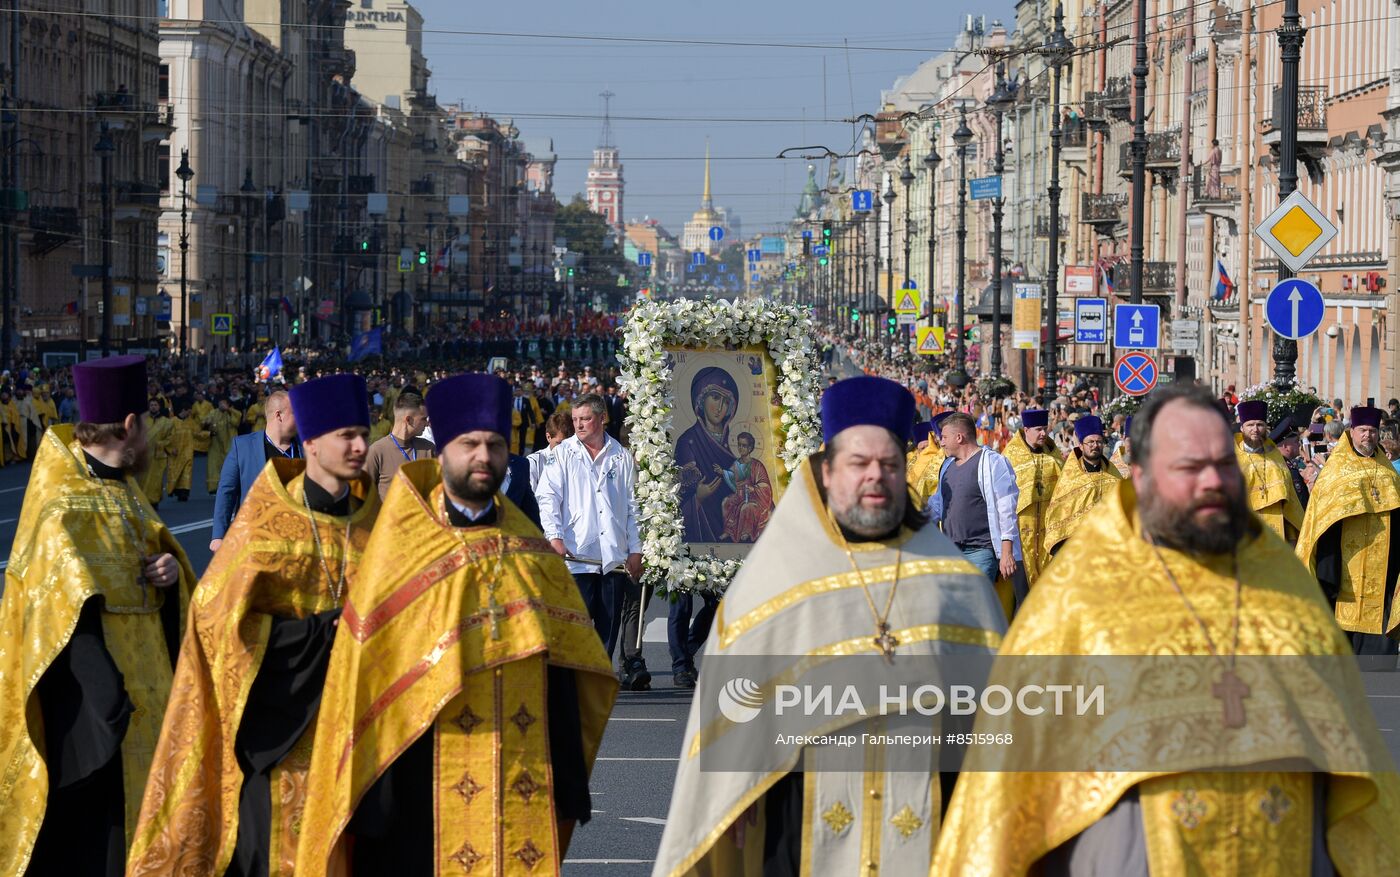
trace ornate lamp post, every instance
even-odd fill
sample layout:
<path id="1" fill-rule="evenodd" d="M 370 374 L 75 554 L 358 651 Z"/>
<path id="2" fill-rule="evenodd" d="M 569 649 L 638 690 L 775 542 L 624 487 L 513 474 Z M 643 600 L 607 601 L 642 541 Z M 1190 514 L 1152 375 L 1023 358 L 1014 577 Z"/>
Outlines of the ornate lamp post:
<path id="1" fill-rule="evenodd" d="M 188 184 L 195 174 L 188 162 L 188 149 L 182 149 L 180 164 L 175 173 L 181 183 L 181 209 L 180 213 L 181 227 L 179 242 L 181 258 L 180 283 L 181 311 L 180 347 L 182 356 L 188 353 L 189 305 L 187 283 L 187 263 L 189 243 L 187 222 Z"/>
<path id="2" fill-rule="evenodd" d="M 239 313 L 239 353 L 246 356 L 248 348 L 252 345 L 249 324 L 251 303 L 253 294 L 252 290 L 254 195 L 256 191 L 252 178 L 251 166 L 245 170 L 245 177 L 239 191 L 244 195 L 245 218 L 244 290 Z"/>
<path id="3" fill-rule="evenodd" d="M 1299 67 L 1305 31 L 1300 25 L 1298 0 L 1286 0 L 1281 25 L 1276 32 L 1279 45 L 1282 65 L 1281 96 L 1283 108 L 1298 107 Z M 1283 200 L 1297 189 L 1297 113 L 1285 111 L 1279 121 L 1280 133 L 1279 200 Z M 1297 342 L 1275 334 L 1272 356 L 1275 364 L 1274 384 L 1281 390 L 1287 389 L 1296 375 Z M 1280 263 L 1279 281 L 1293 277 L 1295 273 Z"/>
<path id="4" fill-rule="evenodd" d="M 1057 350 L 1059 326 L 1058 298 L 1060 265 L 1059 258 L 1059 224 L 1061 191 L 1059 173 L 1062 143 L 1060 96 L 1062 69 L 1069 64 L 1073 48 L 1065 36 L 1062 5 L 1057 3 L 1054 16 L 1054 28 L 1042 52 L 1046 62 L 1053 70 L 1052 99 L 1051 159 L 1048 192 L 1050 217 L 1048 275 L 1047 281 L 1046 322 L 1050 329 L 1044 355 L 1044 370 L 1046 395 L 1052 399 L 1057 395 L 1058 381 L 1058 357 Z"/>
<path id="5" fill-rule="evenodd" d="M 113 227 L 111 164 L 116 147 L 109 134 L 106 122 L 101 125 L 99 138 L 94 147 L 100 161 L 101 183 L 101 252 L 103 270 L 102 277 L 102 303 L 103 307 L 100 340 L 101 351 L 103 358 L 111 354 L 112 300 L 113 296 L 112 273 L 112 245 Z M 10 328 L 7 320 L 6 331 Z"/>
<path id="6" fill-rule="evenodd" d="M 1001 377 L 1002 355 L 1002 226 L 1004 197 L 996 197 L 993 201 L 992 271 L 993 275 L 992 340 L 989 365 L 992 377 Z M 999 61 L 996 70 L 996 83 L 993 91 L 986 100 L 987 107 L 992 110 L 995 120 L 995 144 L 993 174 L 999 178 L 1004 174 L 1003 120 L 1005 112 L 1014 104 L 1015 94 L 1006 82 L 1004 61 Z"/>
<path id="7" fill-rule="evenodd" d="M 893 296 L 893 242 L 892 238 L 894 217 L 893 206 L 896 196 L 893 187 L 893 181 L 892 176 L 882 197 L 886 208 L 885 260 L 886 274 L 886 303 L 892 316 L 895 303 Z M 893 332 L 888 332 L 889 356 L 893 359 Z"/>
<path id="8" fill-rule="evenodd" d="M 953 135 L 959 162 L 958 215 L 957 237 L 958 247 L 955 296 L 954 347 L 953 367 L 948 376 L 949 385 L 961 389 L 970 380 L 965 370 L 966 360 L 964 341 L 965 313 L 966 246 L 967 230 L 966 225 L 967 163 L 968 147 L 973 138 L 973 133 L 966 123 L 966 106 L 960 107 L 959 125 Z"/>
<path id="9" fill-rule="evenodd" d="M 936 268 L 936 241 L 935 218 L 937 200 L 936 195 L 936 171 L 942 159 L 937 150 L 938 127 L 936 123 L 930 126 L 930 139 L 929 150 L 923 160 L 924 167 L 928 175 L 929 189 L 928 224 L 928 269 L 924 292 L 924 312 L 931 320 Z"/>
<path id="10" fill-rule="evenodd" d="M 909 160 L 906 158 L 900 178 L 903 188 L 905 201 L 904 205 L 903 242 L 903 271 L 904 281 L 901 288 L 908 288 L 910 277 L 911 223 L 910 212 L 910 187 L 916 178 L 911 169 Z M 912 343 L 909 337 L 909 333 L 905 331 L 905 345 L 907 350 Z"/>

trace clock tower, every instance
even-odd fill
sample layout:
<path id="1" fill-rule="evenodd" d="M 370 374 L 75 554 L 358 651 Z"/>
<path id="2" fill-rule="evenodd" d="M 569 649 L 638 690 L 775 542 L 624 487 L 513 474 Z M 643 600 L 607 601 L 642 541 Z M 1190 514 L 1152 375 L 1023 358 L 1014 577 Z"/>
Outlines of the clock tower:
<path id="1" fill-rule="evenodd" d="M 624 183 L 622 165 L 619 160 L 618 150 L 612 143 L 610 124 L 610 100 L 614 95 L 610 90 L 600 94 L 604 101 L 604 113 L 602 135 L 600 145 L 594 150 L 592 163 L 587 173 L 586 194 L 591 209 L 602 216 L 610 227 L 620 231 L 626 222 L 623 207 Z"/>

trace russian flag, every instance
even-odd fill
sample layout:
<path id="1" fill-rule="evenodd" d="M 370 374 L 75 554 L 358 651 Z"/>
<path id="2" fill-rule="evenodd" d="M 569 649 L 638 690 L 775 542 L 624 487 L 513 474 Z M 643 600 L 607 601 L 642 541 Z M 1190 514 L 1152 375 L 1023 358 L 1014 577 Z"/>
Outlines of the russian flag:
<path id="1" fill-rule="evenodd" d="M 1110 295 L 1115 294 L 1115 288 L 1113 272 L 1113 266 L 1106 260 L 1100 260 L 1099 266 L 1102 275 L 1105 288 Z"/>
<path id="2" fill-rule="evenodd" d="M 436 259 L 433 266 L 433 274 L 436 275 L 447 271 L 451 265 L 451 243 L 443 246 Z"/>
<path id="3" fill-rule="evenodd" d="M 1228 298 L 1235 290 L 1235 284 L 1228 275 L 1227 271 L 1222 261 L 1218 259 L 1217 264 L 1218 281 L 1216 286 L 1214 299 L 1219 300 L 1223 300 Z"/>

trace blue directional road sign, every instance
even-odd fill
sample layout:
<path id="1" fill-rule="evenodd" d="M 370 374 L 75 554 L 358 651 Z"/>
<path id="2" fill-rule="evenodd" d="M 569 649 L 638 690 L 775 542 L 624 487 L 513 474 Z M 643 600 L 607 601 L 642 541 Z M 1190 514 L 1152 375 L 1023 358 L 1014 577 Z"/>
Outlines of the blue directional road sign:
<path id="1" fill-rule="evenodd" d="M 649 267 L 652 263 L 652 255 L 648 252 L 643 251 L 638 253 L 637 260 L 639 267 Z"/>
<path id="2" fill-rule="evenodd" d="M 801 232 L 801 237 L 804 239 L 810 240 L 813 235 L 811 229 L 806 229 Z"/>
<path id="3" fill-rule="evenodd" d="M 760 273 L 751 273 L 751 281 L 758 282 L 760 279 Z"/>
<path id="4" fill-rule="evenodd" d="M 1325 312 L 1325 305 L 1322 295 L 1316 286 L 1302 279 L 1293 278 L 1282 281 L 1275 286 L 1266 299 L 1265 310 L 1266 319 L 1275 332 L 1285 338 L 1296 340 L 1309 336 L 1319 328 Z"/>
<path id="5" fill-rule="evenodd" d="M 762 255 L 762 251 L 759 249 L 749 249 L 747 252 L 747 257 L 749 262 L 757 262 L 761 261 Z"/>
<path id="6" fill-rule="evenodd" d="M 911 279 L 907 279 L 901 284 L 901 289 L 906 290 L 917 290 L 917 285 L 915 281 Z"/>
<path id="7" fill-rule="evenodd" d="M 1002 197 L 1002 176 L 989 176 L 969 180 L 969 195 L 972 200 L 990 199 Z"/>
<path id="8" fill-rule="evenodd" d="M 1088 344 L 1104 344 L 1107 340 L 1107 322 L 1108 304 L 1106 298 L 1077 298 L 1075 306 L 1075 343 Z"/>
<path id="9" fill-rule="evenodd" d="M 828 247 L 821 245 L 819 245 L 815 247 L 814 246 L 813 251 L 814 255 L 818 256 L 822 256 L 827 255 L 829 251 Z"/>
<path id="10" fill-rule="evenodd" d="M 1128 304 L 1119 304 L 1115 306 L 1114 321 L 1114 346 L 1119 349 L 1156 350 L 1160 348 L 1160 308 L 1156 305 Z"/>
<path id="11" fill-rule="evenodd" d="M 706 262 L 706 256 L 704 252 L 697 251 L 692 254 L 692 265 L 704 265 Z"/>
<path id="12" fill-rule="evenodd" d="M 1115 382 L 1119 389 L 1128 395 L 1139 396 L 1148 393 L 1157 385 L 1159 374 L 1155 360 L 1145 353 L 1132 352 L 1121 356 L 1115 365 L 1114 376 Z"/>
<path id="13" fill-rule="evenodd" d="M 874 194 L 872 190 L 855 190 L 851 192 L 852 204 L 852 210 L 855 212 L 870 212 L 873 208 Z"/>
<path id="14" fill-rule="evenodd" d="M 715 226 L 709 229 L 709 237 L 712 241 L 717 242 L 721 241 L 724 237 L 725 233 L 723 227 Z"/>

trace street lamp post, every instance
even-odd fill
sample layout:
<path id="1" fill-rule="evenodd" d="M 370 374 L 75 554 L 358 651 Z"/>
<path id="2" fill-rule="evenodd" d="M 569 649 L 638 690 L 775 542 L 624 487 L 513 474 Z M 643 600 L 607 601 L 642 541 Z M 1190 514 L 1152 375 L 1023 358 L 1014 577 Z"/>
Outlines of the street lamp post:
<path id="1" fill-rule="evenodd" d="M 245 254 L 244 265 L 244 289 L 239 314 L 239 351 L 245 358 L 251 343 L 249 322 L 252 297 L 253 233 L 254 203 L 253 197 L 256 190 L 252 178 L 251 166 L 245 169 L 245 178 L 239 190 L 244 197 L 245 216 L 244 233 Z"/>
<path id="2" fill-rule="evenodd" d="M 109 134 L 108 127 L 105 122 L 101 125 L 99 138 L 94 148 L 100 159 L 101 193 L 102 322 L 100 344 L 103 358 L 111 354 L 112 300 L 113 296 L 112 279 L 112 246 L 113 226 L 111 164 L 116 147 Z"/>
<path id="3" fill-rule="evenodd" d="M 901 287 L 907 289 L 910 279 L 911 220 L 910 215 L 910 188 L 915 178 L 910 167 L 910 161 L 906 158 L 900 178 L 904 193 L 903 257 L 904 261 L 903 268 L 904 281 Z M 898 330 L 904 333 L 906 351 L 912 344 L 907 330 Z"/>
<path id="4" fill-rule="evenodd" d="M 401 329 L 404 318 L 402 312 L 406 294 L 406 274 L 402 264 L 397 264 L 399 275 L 399 292 L 391 312 L 395 315 L 394 323 L 396 327 Z M 404 258 L 403 253 L 406 246 L 406 221 L 405 208 L 401 206 L 398 222 L 400 234 L 399 241 L 399 263 Z"/>
<path id="5" fill-rule="evenodd" d="M 959 125 L 953 135 L 959 160 L 958 225 L 956 234 L 958 245 L 955 298 L 954 343 L 954 358 L 953 367 L 948 376 L 948 383 L 955 388 L 962 388 L 970 381 L 966 371 L 966 357 L 964 343 L 965 309 L 966 246 L 967 230 L 966 226 L 967 152 L 974 135 L 966 123 L 966 104 L 960 106 Z"/>
<path id="6" fill-rule="evenodd" d="M 1146 0 L 1138 0 L 1136 5 L 1134 82 L 1133 135 L 1130 148 L 1132 156 L 1131 179 L 1133 205 L 1131 216 L 1130 249 L 1130 303 L 1141 304 L 1144 264 L 1144 232 L 1147 140 L 1145 126 L 1145 95 L 1147 86 L 1148 62 L 1146 31 Z"/>
<path id="7" fill-rule="evenodd" d="M 992 271 L 993 275 L 992 320 L 992 341 L 989 364 L 992 377 L 1001 377 L 1002 365 L 1002 291 L 1003 282 L 1002 223 L 1005 198 L 1000 196 L 992 200 L 993 235 L 992 240 Z M 1006 70 L 1004 61 L 999 61 L 996 70 L 995 88 L 985 102 L 995 117 L 995 143 L 993 173 L 1000 180 L 1004 172 L 1003 120 L 1006 110 L 1011 107 L 1015 99 L 1014 91 L 1008 86 L 1005 75 Z"/>
<path id="8" fill-rule="evenodd" d="M 1298 0 L 1286 0 L 1281 26 L 1276 30 L 1282 65 L 1281 106 L 1285 108 L 1298 107 L 1299 67 L 1305 31 L 1300 25 Z M 1281 202 L 1297 189 L 1297 113 L 1285 109 L 1278 121 L 1280 134 L 1279 197 Z M 1272 355 L 1275 366 L 1274 384 L 1281 392 L 1290 386 L 1296 374 L 1297 342 L 1275 334 Z M 1279 281 L 1294 277 L 1294 272 L 1280 262 Z"/>
<path id="9" fill-rule="evenodd" d="M 182 356 L 188 355 L 188 338 L 189 306 L 187 282 L 187 263 L 189 243 L 188 238 L 188 184 L 195 174 L 188 162 L 188 149 L 182 149 L 180 164 L 175 173 L 181 182 L 181 210 L 180 214 L 181 226 L 179 245 L 181 257 L 180 282 L 181 312 L 180 348 Z"/>
<path id="10" fill-rule="evenodd" d="M 433 276 L 435 272 L 436 264 L 434 237 L 436 214 L 432 211 L 428 211 L 426 215 L 427 221 L 427 250 L 429 262 L 426 267 L 425 301 L 421 303 L 420 310 L 422 317 L 422 330 L 426 333 L 428 326 L 428 316 L 431 312 L 433 291 Z"/>
<path id="11" fill-rule="evenodd" d="M 894 218 L 893 207 L 896 197 L 893 187 L 892 175 L 883 197 L 886 209 L 885 259 L 886 277 L 886 302 L 889 312 L 892 316 L 895 303 L 893 295 L 893 224 Z M 893 360 L 894 342 L 894 333 L 887 333 L 889 356 Z"/>
<path id="12" fill-rule="evenodd" d="M 924 313 L 931 327 L 932 323 L 932 299 L 935 284 L 936 242 L 935 216 L 936 212 L 936 171 L 942 159 L 937 150 L 938 127 L 936 123 L 930 125 L 930 139 L 929 150 L 922 162 L 927 173 L 929 186 L 928 232 L 928 269 L 923 293 L 924 299 Z"/>
<path id="13" fill-rule="evenodd" d="M 1049 328 L 1044 358 L 1045 393 L 1052 400 L 1058 393 L 1058 354 L 1057 350 L 1059 326 L 1058 298 L 1060 265 L 1059 246 L 1060 237 L 1059 226 L 1061 188 L 1059 174 L 1062 143 L 1062 123 L 1059 103 L 1062 69 L 1069 63 L 1073 48 L 1065 36 L 1062 5 L 1057 3 L 1054 16 L 1055 26 L 1042 53 L 1054 73 L 1051 91 L 1052 113 L 1050 178 L 1048 189 L 1050 219 L 1046 314 L 1046 323 Z"/>

